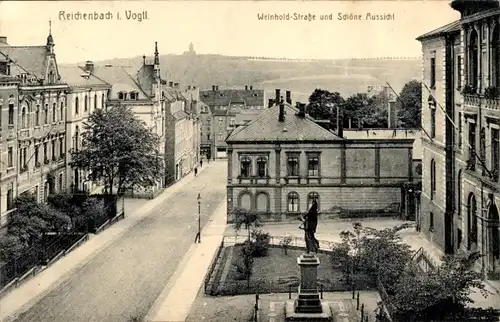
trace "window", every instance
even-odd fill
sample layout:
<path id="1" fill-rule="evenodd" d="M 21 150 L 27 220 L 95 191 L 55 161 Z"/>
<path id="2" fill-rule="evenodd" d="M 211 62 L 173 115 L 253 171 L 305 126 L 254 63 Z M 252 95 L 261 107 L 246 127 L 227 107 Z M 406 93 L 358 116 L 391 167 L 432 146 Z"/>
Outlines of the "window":
<path id="1" fill-rule="evenodd" d="M 491 59 L 492 63 L 491 66 L 492 70 L 492 74 L 491 78 L 492 80 L 493 86 L 498 87 L 500 87 L 500 43 L 499 26 L 495 24 L 494 29 L 492 34 L 491 49 L 492 56 Z"/>
<path id="2" fill-rule="evenodd" d="M 223 120 L 224 122 L 223 118 L 219 118 L 218 121 L 220 126 L 224 125 L 223 124 Z"/>
<path id="3" fill-rule="evenodd" d="M 53 103 L 52 114 L 52 122 L 56 122 L 57 120 L 57 107 L 56 103 Z"/>
<path id="4" fill-rule="evenodd" d="M 44 142 L 43 145 L 44 162 L 44 163 L 48 163 L 49 156 L 48 155 L 47 142 Z"/>
<path id="5" fill-rule="evenodd" d="M 59 177 L 59 185 L 58 183 L 59 190 L 61 193 L 64 189 L 63 190 L 64 185 L 63 174 L 60 174 Z"/>
<path id="6" fill-rule="evenodd" d="M 36 126 L 39 126 L 40 124 L 40 105 L 36 105 L 36 109 L 35 122 Z"/>
<path id="7" fill-rule="evenodd" d="M 94 97 L 94 110 L 97 109 L 98 101 L 97 94 L 95 94 Z"/>
<path id="8" fill-rule="evenodd" d="M 457 64 L 456 69 L 457 67 L 457 74 L 456 72 L 457 78 L 457 89 L 461 89 L 462 85 L 462 58 L 459 54 L 457 57 Z"/>
<path id="9" fill-rule="evenodd" d="M 75 102 L 75 114 L 79 114 L 79 99 L 80 98 L 76 97 Z"/>
<path id="10" fill-rule="evenodd" d="M 430 134 L 433 139 L 436 137 L 436 107 L 435 102 L 433 98 L 431 98 L 429 102 L 429 106 L 431 115 L 431 129 Z"/>
<path id="11" fill-rule="evenodd" d="M 75 132 L 74 141 L 74 148 L 77 152 L 79 149 L 79 128 L 77 127 Z"/>
<path id="12" fill-rule="evenodd" d="M 13 167 L 13 147 L 8 147 L 8 168 Z"/>
<path id="13" fill-rule="evenodd" d="M 430 60 L 430 88 L 435 88 L 436 84 L 436 64 L 435 66 L 436 58 L 434 57 L 433 56 Z M 435 56 L 435 51 L 434 54 Z"/>
<path id="14" fill-rule="evenodd" d="M 475 170 L 476 156 L 476 124 L 468 122 L 469 128 L 469 146 L 468 165 L 468 169 L 471 170 Z"/>
<path id="15" fill-rule="evenodd" d="M 259 157 L 257 160 L 257 176 L 260 177 L 266 177 L 267 175 L 267 159 L 264 157 Z"/>
<path id="16" fill-rule="evenodd" d="M 27 119 L 26 112 L 26 107 L 24 107 L 22 108 L 21 117 L 21 125 L 23 129 L 27 127 L 26 120 Z"/>
<path id="17" fill-rule="evenodd" d="M 48 104 L 45 104 L 44 109 L 44 124 L 48 124 L 48 112 L 49 114 Z"/>
<path id="18" fill-rule="evenodd" d="M 493 179 L 494 181 L 498 181 L 498 172 L 500 169 L 500 162 L 499 158 L 500 148 L 500 142 L 499 144 L 500 137 L 499 130 L 493 128 L 491 131 L 491 167 Z"/>
<path id="19" fill-rule="evenodd" d="M 298 193 L 294 192 L 290 192 L 287 198 L 288 212 L 299 212 L 299 197 Z"/>
<path id="20" fill-rule="evenodd" d="M 434 229 L 434 216 L 433 212 L 430 212 L 429 217 L 429 230 L 431 233 Z"/>
<path id="21" fill-rule="evenodd" d="M 105 106 L 105 96 L 106 95 L 102 94 L 101 103 L 101 107 L 104 108 Z"/>
<path id="22" fill-rule="evenodd" d="M 318 206 L 318 211 L 319 209 L 319 194 L 316 192 L 311 192 L 308 194 L 307 203 L 307 209 L 310 209 L 312 205 L 313 201 L 317 201 L 316 202 Z"/>
<path id="23" fill-rule="evenodd" d="M 433 201 L 436 190 L 436 169 L 435 160 L 433 159 L 431 160 L 430 169 L 430 182 L 431 186 L 430 193 L 431 201 L 432 199 Z"/>
<path id="24" fill-rule="evenodd" d="M 64 153 L 64 143 L 63 138 L 60 138 L 59 141 L 59 156 L 62 156 Z"/>
<path id="25" fill-rule="evenodd" d="M 64 120 L 64 102 L 60 102 L 60 111 L 59 120 L 62 121 Z"/>
<path id="26" fill-rule="evenodd" d="M 210 140 L 210 133 L 208 133 L 207 136 L 207 140 Z"/>
<path id="27" fill-rule="evenodd" d="M 478 77 L 479 75 L 478 52 L 478 36 L 476 31 L 472 30 L 469 37 L 469 47 L 468 45 L 469 55 L 470 59 L 468 59 L 468 68 L 469 74 L 468 81 L 472 88 L 475 89 L 477 88 Z"/>
<path id="28" fill-rule="evenodd" d="M 295 156 L 291 155 L 293 156 L 288 156 L 287 164 L 288 166 L 288 176 L 298 176 L 299 174 L 299 160 L 298 156 Z"/>
<path id="29" fill-rule="evenodd" d="M 463 128 L 462 117 L 462 113 L 460 112 L 458 113 L 459 129 L 458 146 L 459 149 L 463 148 L 462 147 L 462 138 Z"/>
<path id="30" fill-rule="evenodd" d="M 461 217 L 462 203 L 461 204 L 462 194 L 462 185 L 461 187 L 462 179 L 462 170 L 459 170 L 457 178 L 457 213 L 459 217 Z"/>
<path id="31" fill-rule="evenodd" d="M 14 104 L 12 103 L 10 103 L 8 109 L 8 124 L 10 125 L 14 125 Z"/>
<path id="32" fill-rule="evenodd" d="M 56 156 L 56 140 L 54 140 L 56 139 L 52 140 L 51 145 L 52 155 L 52 159 L 55 160 Z"/>
<path id="33" fill-rule="evenodd" d="M 13 194 L 13 190 L 11 187 L 7 192 L 7 209 L 8 211 L 13 209 L 14 207 L 14 206 L 13 199 L 14 201 Z"/>
<path id="34" fill-rule="evenodd" d="M 84 97 L 84 112 L 88 111 L 88 97 L 86 94 Z"/>
<path id="35" fill-rule="evenodd" d="M 308 159 L 308 176 L 312 177 L 316 177 L 319 176 L 319 157 L 317 156 L 309 156 Z"/>
<path id="36" fill-rule="evenodd" d="M 119 92 L 118 94 L 118 98 L 119 100 L 123 100 L 124 98 L 124 93 L 123 92 Z"/>
<path id="37" fill-rule="evenodd" d="M 230 121 L 230 125 L 233 126 L 235 125 L 235 120 L 233 117 Z"/>
<path id="38" fill-rule="evenodd" d="M 220 141 L 224 140 L 223 135 L 223 133 L 219 133 L 219 139 Z"/>
<path id="39" fill-rule="evenodd" d="M 36 145 L 35 148 L 34 156 L 35 162 L 35 167 L 38 167 L 40 165 L 39 154 L 39 145 Z"/>
<path id="40" fill-rule="evenodd" d="M 486 161 L 486 131 L 484 127 L 482 127 L 480 131 L 480 142 L 479 150 L 480 160 Z M 482 174 L 485 175 L 486 175 L 486 168 L 481 163 L 482 170 Z"/>
<path id="41" fill-rule="evenodd" d="M 252 169 L 251 168 L 252 162 L 250 158 L 248 157 L 242 157 L 240 162 L 241 166 L 241 170 L 240 175 L 242 177 L 250 177 Z"/>

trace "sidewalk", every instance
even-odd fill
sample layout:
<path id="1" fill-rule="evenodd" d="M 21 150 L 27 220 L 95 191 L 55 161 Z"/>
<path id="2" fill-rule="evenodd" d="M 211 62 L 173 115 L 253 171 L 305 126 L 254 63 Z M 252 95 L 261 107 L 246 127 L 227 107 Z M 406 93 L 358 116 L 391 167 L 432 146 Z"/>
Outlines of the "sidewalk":
<path id="1" fill-rule="evenodd" d="M 203 282 L 217 248 L 221 243 L 226 227 L 226 202 L 223 202 L 209 220 L 206 226 L 202 229 L 201 238 L 201 243 L 193 244 L 181 262 L 167 285 L 154 304 L 145 318 L 146 322 L 185 321 L 189 313 L 191 306 L 194 301 Z"/>
<path id="2" fill-rule="evenodd" d="M 154 199 L 147 201 L 141 208 L 129 213 L 126 208 L 126 217 L 104 231 L 97 235 L 91 235 L 88 241 L 58 261 L 18 287 L 5 295 L 0 301 L 0 321 L 5 322 L 12 321 L 20 314 L 24 312 L 71 276 L 74 271 L 82 267 L 101 251 L 118 239 L 121 236 L 132 228 L 140 221 L 150 215 L 156 207 L 167 200 L 171 194 L 178 191 L 193 180 L 194 174 L 190 174 L 166 189 Z M 199 171 L 198 175 L 203 171 L 211 166 L 209 165 Z"/>

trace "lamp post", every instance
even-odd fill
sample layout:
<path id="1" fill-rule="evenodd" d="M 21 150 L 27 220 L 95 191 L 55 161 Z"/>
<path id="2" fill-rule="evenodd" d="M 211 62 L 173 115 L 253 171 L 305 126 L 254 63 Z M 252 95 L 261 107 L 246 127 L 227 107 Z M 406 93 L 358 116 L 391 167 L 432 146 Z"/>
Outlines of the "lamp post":
<path id="1" fill-rule="evenodd" d="M 198 243 L 201 243 L 201 197 L 199 192 L 197 197 L 198 205 L 198 230 L 197 234 L 195 238 L 195 244 L 197 240 Z"/>

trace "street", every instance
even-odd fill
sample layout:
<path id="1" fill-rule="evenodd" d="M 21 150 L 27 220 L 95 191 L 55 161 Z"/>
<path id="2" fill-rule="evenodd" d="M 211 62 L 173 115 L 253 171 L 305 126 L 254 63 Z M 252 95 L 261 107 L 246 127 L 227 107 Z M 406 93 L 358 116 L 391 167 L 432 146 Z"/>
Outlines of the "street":
<path id="1" fill-rule="evenodd" d="M 146 314 L 167 283 L 194 240 L 198 227 L 198 211 L 197 194 L 201 194 L 201 223 L 203 227 L 213 212 L 225 199 L 226 169 L 226 162 L 213 162 L 193 180 L 171 195 L 148 215 L 117 240 L 100 252 L 82 267 L 76 270 L 69 279 L 65 281 L 18 318 L 18 322 L 26 321 L 89 322 L 95 321 L 108 322 L 125 322 L 134 316 L 141 317 Z"/>

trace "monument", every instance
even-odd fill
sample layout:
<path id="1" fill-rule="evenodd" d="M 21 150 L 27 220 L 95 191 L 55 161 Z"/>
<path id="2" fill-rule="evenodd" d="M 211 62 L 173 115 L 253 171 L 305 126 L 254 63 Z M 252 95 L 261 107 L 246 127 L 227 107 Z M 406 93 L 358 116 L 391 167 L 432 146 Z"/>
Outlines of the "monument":
<path id="1" fill-rule="evenodd" d="M 317 283 L 318 267 L 320 263 L 318 256 L 309 252 L 313 251 L 317 253 L 320 245 L 315 237 L 317 222 L 317 203 L 314 201 L 309 211 L 304 217 L 304 225 L 299 227 L 305 231 L 306 253 L 301 255 L 297 260 L 300 272 L 300 282 L 298 292 L 298 299 L 287 301 L 285 305 L 285 321 L 332 321 L 332 314 L 328 303 L 321 301 Z"/>

